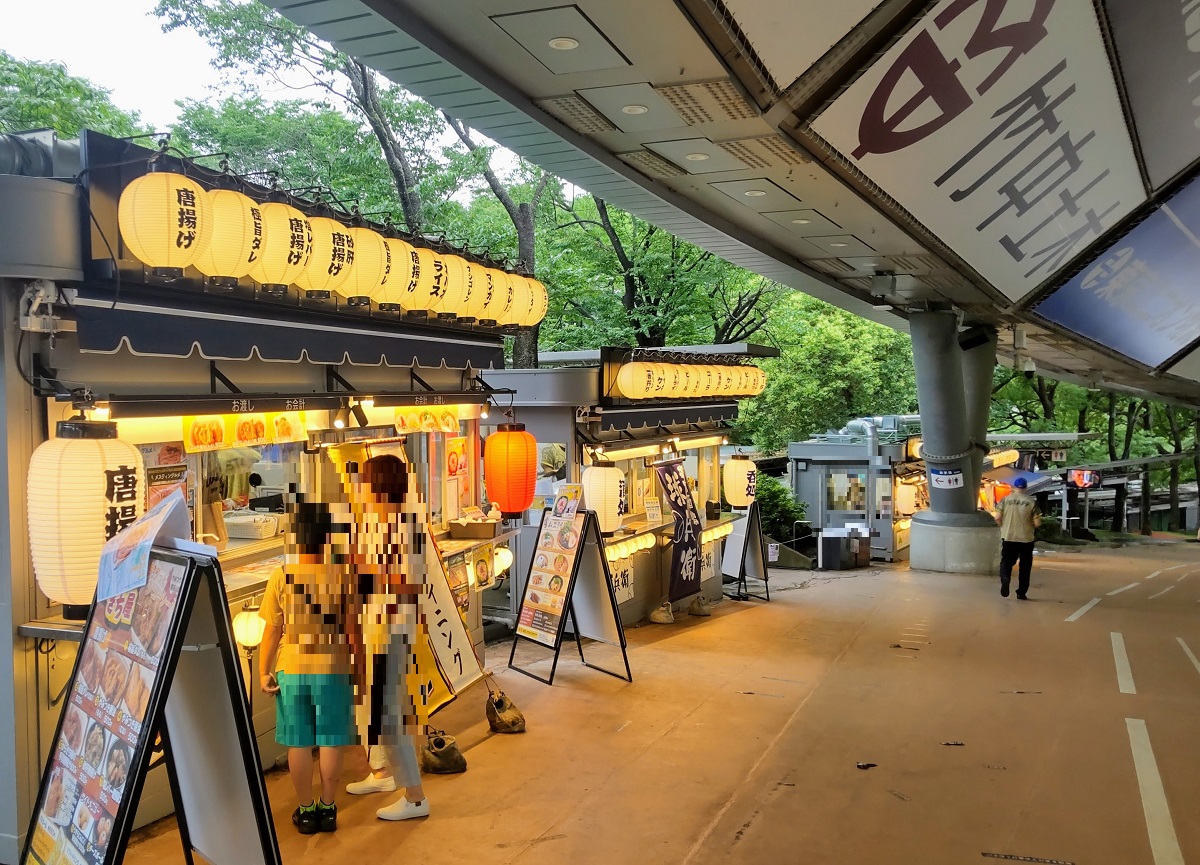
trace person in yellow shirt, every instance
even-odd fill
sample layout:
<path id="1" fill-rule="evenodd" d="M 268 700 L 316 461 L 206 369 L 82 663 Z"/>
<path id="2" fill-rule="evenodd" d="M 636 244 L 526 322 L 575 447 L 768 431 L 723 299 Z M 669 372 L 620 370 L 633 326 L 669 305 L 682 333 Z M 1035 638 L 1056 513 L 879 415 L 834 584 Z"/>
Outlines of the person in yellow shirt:
<path id="1" fill-rule="evenodd" d="M 1002 548 L 1000 569 L 1001 595 L 1005 597 L 1009 596 L 1012 567 L 1019 562 L 1018 585 L 1015 597 L 1026 601 L 1030 580 L 1036 529 L 1041 522 L 1034 499 L 1026 494 L 1027 483 L 1025 478 L 1018 478 L 1013 483 L 1014 491 L 1000 502 L 995 518 L 1001 529 Z"/>
<path id="2" fill-rule="evenodd" d="M 342 769 L 344 746 L 357 744 L 351 677 L 351 644 L 355 624 L 351 611 L 352 589 L 333 567 L 335 549 L 348 543 L 347 530 L 336 525 L 325 507 L 305 502 L 294 492 L 288 495 L 291 514 L 286 564 L 271 575 L 259 613 L 266 623 L 259 663 L 261 691 L 276 696 L 276 741 L 288 748 L 289 771 L 299 802 L 292 821 L 302 835 L 337 830 L 336 792 Z M 319 803 L 312 800 L 313 747 L 319 748 L 321 795 Z"/>

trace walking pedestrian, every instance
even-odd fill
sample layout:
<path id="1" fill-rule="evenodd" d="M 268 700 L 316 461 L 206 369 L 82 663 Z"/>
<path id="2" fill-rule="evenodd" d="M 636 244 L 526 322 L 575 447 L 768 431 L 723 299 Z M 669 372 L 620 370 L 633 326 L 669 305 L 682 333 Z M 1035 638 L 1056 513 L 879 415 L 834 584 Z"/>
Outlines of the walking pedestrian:
<path id="1" fill-rule="evenodd" d="M 1013 483 L 1014 491 L 1000 502 L 995 518 L 1000 527 L 1002 544 L 1000 570 L 1001 596 L 1009 596 L 1011 575 L 1014 564 L 1019 564 L 1016 598 L 1026 601 L 1030 580 L 1036 528 L 1042 524 L 1035 500 L 1025 493 L 1027 482 L 1024 478 L 1018 478 Z"/>
<path id="2" fill-rule="evenodd" d="M 300 834 L 337 830 L 336 792 L 342 771 L 343 748 L 356 743 L 351 682 L 351 656 L 345 633 L 350 615 L 348 586 L 337 578 L 333 566 L 332 538 L 337 530 L 327 509 L 301 500 L 298 493 L 289 493 L 290 517 L 286 563 L 271 574 L 259 613 L 266 624 L 259 662 L 261 691 L 276 696 L 276 740 L 288 748 L 289 772 L 300 804 L 291 817 Z M 318 747 L 321 791 L 320 802 L 313 801 L 313 748 Z"/>

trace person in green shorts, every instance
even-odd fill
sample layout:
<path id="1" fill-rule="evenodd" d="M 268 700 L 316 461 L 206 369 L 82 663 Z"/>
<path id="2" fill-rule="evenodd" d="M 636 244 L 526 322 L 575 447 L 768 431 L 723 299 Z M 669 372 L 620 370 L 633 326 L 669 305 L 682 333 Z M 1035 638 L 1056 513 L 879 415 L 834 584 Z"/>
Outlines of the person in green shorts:
<path id="1" fill-rule="evenodd" d="M 335 524 L 327 508 L 306 502 L 295 492 L 289 494 L 290 526 L 288 530 L 286 564 L 271 574 L 259 613 L 266 623 L 259 664 L 262 691 L 276 696 L 277 742 L 288 748 L 289 772 L 300 803 L 292 819 L 301 834 L 336 831 L 337 825 L 336 793 L 342 769 L 343 747 L 357 744 L 351 677 L 351 654 L 348 629 L 351 593 L 342 568 L 335 567 L 335 552 L 349 541 L 345 529 Z M 312 784 L 314 746 L 319 748 L 321 801 L 314 802 Z"/>

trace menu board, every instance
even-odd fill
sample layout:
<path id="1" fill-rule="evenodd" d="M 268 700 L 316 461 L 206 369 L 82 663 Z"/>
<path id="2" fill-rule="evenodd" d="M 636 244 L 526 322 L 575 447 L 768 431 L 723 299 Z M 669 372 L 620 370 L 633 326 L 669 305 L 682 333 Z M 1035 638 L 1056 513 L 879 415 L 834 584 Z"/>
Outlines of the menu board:
<path id="1" fill-rule="evenodd" d="M 467 558 L 463 552 L 446 557 L 445 563 L 448 582 L 457 607 L 464 616 L 469 609 L 470 601 L 470 583 Z"/>
<path id="2" fill-rule="evenodd" d="M 48 780 L 43 785 L 24 862 L 40 865 L 98 865 L 105 862 L 119 811 L 129 791 L 127 780 L 143 762 L 153 734 L 146 723 L 148 707 L 157 682 L 170 625 L 177 612 L 189 560 L 156 552 L 151 557 L 147 582 L 141 588 L 112 597 L 93 613 L 86 634 L 52 754 Z"/>
<path id="3" fill-rule="evenodd" d="M 531 570 L 521 606 L 516 633 L 527 638 L 551 647 L 557 646 L 570 584 L 574 571 L 586 514 L 577 514 L 570 518 L 546 516 L 538 533 L 538 542 L 533 555 Z"/>

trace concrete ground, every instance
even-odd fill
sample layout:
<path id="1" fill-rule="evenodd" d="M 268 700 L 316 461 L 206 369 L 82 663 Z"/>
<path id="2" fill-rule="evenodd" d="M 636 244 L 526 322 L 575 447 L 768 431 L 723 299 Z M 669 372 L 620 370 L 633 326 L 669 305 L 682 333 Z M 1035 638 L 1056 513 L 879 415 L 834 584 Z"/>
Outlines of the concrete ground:
<path id="1" fill-rule="evenodd" d="M 424 821 L 393 824 L 373 817 L 391 796 L 341 797 L 341 827 L 336 834 L 301 837 L 289 825 L 294 796 L 285 774 L 273 772 L 268 783 L 284 863 L 401 862 L 542 865 L 802 863 L 811 865 L 929 865 L 1005 860 L 1093 865 L 1173 865 L 1200 861 L 1200 661 L 1200 546 L 1182 544 L 1115 550 L 1063 550 L 1038 555 L 1029 602 L 1000 598 L 996 579 L 883 569 L 834 573 L 779 572 L 772 604 L 723 602 L 709 620 L 684 617 L 667 626 L 647 625 L 628 631 L 633 685 L 581 667 L 569 646 L 552 688 L 505 669 L 508 647 L 489 649 L 498 681 L 527 715 L 529 732 L 519 736 L 490 735 L 483 714 L 484 692 L 470 693 L 434 721 L 459 737 L 470 767 L 464 775 L 427 779 L 433 814 Z M 171 819 L 139 834 L 125 859 L 129 864 L 183 861 Z M 357 753 L 346 768 L 347 781 L 364 773 Z"/>

